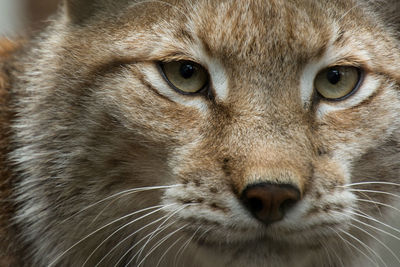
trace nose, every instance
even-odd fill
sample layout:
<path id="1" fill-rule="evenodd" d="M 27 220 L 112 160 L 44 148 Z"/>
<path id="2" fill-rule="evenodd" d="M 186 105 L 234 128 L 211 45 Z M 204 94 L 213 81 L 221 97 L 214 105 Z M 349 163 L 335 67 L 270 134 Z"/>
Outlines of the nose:
<path id="1" fill-rule="evenodd" d="M 300 193 L 299 189 L 292 185 L 286 184 L 280 184 L 258 183 L 247 187 L 243 192 L 241 198 L 242 202 L 253 215 L 255 217 L 262 222 L 266 224 L 270 224 L 274 222 L 282 220 L 285 214 L 294 204 L 300 200 Z"/>

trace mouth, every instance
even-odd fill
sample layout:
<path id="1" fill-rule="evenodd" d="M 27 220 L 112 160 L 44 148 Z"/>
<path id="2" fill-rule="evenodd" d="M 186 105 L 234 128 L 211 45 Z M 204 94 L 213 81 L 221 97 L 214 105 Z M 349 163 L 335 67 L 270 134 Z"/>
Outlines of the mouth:
<path id="1" fill-rule="evenodd" d="M 206 228 L 199 230 L 199 228 L 194 232 L 190 229 L 186 229 L 186 235 L 191 236 L 194 243 L 201 247 L 212 249 L 216 249 L 220 251 L 231 250 L 244 249 L 248 250 L 261 247 L 270 249 L 275 248 L 293 247 L 310 249 L 320 247 L 321 242 L 328 242 L 337 239 L 337 233 L 338 229 L 342 229 L 344 226 L 337 223 L 324 223 L 326 224 L 315 225 L 302 228 L 290 228 L 279 226 L 271 225 L 267 227 L 253 228 L 228 228 L 221 226 L 217 226 Z"/>

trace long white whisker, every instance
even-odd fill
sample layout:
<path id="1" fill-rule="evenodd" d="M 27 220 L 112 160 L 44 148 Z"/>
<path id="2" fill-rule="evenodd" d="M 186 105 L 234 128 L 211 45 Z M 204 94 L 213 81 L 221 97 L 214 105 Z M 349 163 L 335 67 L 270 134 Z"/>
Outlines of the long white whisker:
<path id="1" fill-rule="evenodd" d="M 332 251 L 333 253 L 340 263 L 342 267 L 345 267 L 343 262 L 340 256 L 336 253 L 335 249 L 332 249 Z"/>
<path id="2" fill-rule="evenodd" d="M 107 242 L 110 238 L 123 229 L 134 223 L 159 211 L 165 208 L 165 206 L 163 205 L 159 205 L 154 207 L 158 208 L 157 209 L 153 211 L 131 221 L 127 223 L 120 227 L 112 233 L 99 244 L 88 257 L 84 263 L 83 263 L 82 267 L 86 265 L 86 264 L 89 260 L 100 247 Z"/>
<path id="3" fill-rule="evenodd" d="M 372 181 L 370 182 L 360 182 L 347 184 L 340 186 L 336 186 L 339 187 L 349 187 L 361 185 L 369 185 L 373 184 L 382 185 L 387 185 L 400 187 L 400 184 L 389 182 L 382 182 L 376 181 Z"/>
<path id="4" fill-rule="evenodd" d="M 116 266 L 120 265 L 119 264 L 123 259 L 129 253 L 140 243 L 144 240 L 145 240 L 151 236 L 154 236 L 154 231 L 152 231 L 152 232 L 145 236 L 128 249 L 115 265 Z M 156 221 L 159 221 L 165 218 L 170 216 L 171 213 L 174 214 L 182 210 L 188 206 L 192 205 L 194 204 L 188 204 L 180 208 L 173 212 L 171 212 L 166 215 L 158 220 Z M 164 226 L 160 229 L 159 230 L 157 234 L 161 233 L 164 230 L 176 222 L 173 222 L 169 224 L 165 226 Z M 129 265 L 137 255 L 140 252 L 138 251 L 131 259 L 127 265 Z"/>
<path id="5" fill-rule="evenodd" d="M 384 243 L 376 237 L 364 229 L 354 224 L 349 224 L 353 227 L 356 228 L 361 231 L 363 232 L 372 238 L 380 244 L 392 254 L 399 264 L 400 267 L 400 260 L 396 254 Z"/>
<path id="6" fill-rule="evenodd" d="M 142 263 L 146 262 L 145 261 L 153 251 L 154 251 L 168 239 L 179 231 L 180 231 L 189 225 L 190 224 L 185 224 L 185 225 L 172 232 L 163 238 L 156 244 L 150 250 L 139 263 L 137 266 L 140 267 Z"/>
<path id="7" fill-rule="evenodd" d="M 365 193 L 361 192 L 359 192 L 359 193 L 367 198 L 372 201 L 371 204 L 372 202 L 378 211 L 381 217 L 383 217 L 383 215 L 381 211 L 381 210 L 377 204 L 378 203 L 373 203 L 373 202 L 372 198 Z M 358 197 L 357 199 L 360 200 L 358 199 L 362 199 Z"/>
<path id="8" fill-rule="evenodd" d="M 356 200 L 363 202 L 371 203 L 387 207 L 397 211 L 400 212 L 400 209 L 397 208 L 391 205 L 384 203 L 383 203 L 376 201 L 372 200 L 360 199 L 360 198 Z"/>
<path id="9" fill-rule="evenodd" d="M 84 237 L 77 242 L 75 243 L 54 259 L 49 265 L 50 266 L 52 266 L 59 260 L 67 253 L 75 247 L 84 241 L 100 231 L 115 223 L 125 219 L 138 213 L 141 212 L 153 209 L 161 206 L 160 204 L 159 206 L 155 206 L 147 208 L 137 211 L 131 213 L 112 221 L 94 231 Z M 166 206 L 170 206 L 175 205 L 177 204 L 170 204 Z"/>
<path id="10" fill-rule="evenodd" d="M 192 237 L 188 237 L 190 238 L 183 244 L 182 245 L 177 252 L 174 258 L 173 266 L 177 266 L 177 265 L 179 262 L 180 258 L 183 253 L 184 249 L 186 249 L 187 244 L 188 244 L 193 240 Z M 208 232 L 214 228 L 214 226 L 211 226 L 199 236 L 199 240 L 200 239 Z M 201 226 L 196 230 L 197 233 L 197 231 Z"/>
<path id="11" fill-rule="evenodd" d="M 143 241 L 149 238 L 149 236 L 153 235 L 154 233 L 154 231 L 152 231 L 152 232 L 142 238 L 138 241 L 125 252 L 125 253 L 120 259 L 115 266 L 118 266 L 122 259 L 129 253 L 139 244 Z M 159 234 L 177 222 L 175 221 L 173 221 L 159 229 L 157 235 Z M 136 252 L 131 258 L 127 264 L 125 264 L 125 266 L 129 266 L 138 254 L 138 252 Z"/>
<path id="12" fill-rule="evenodd" d="M 187 248 L 192 240 L 193 240 L 197 233 L 201 228 L 201 226 L 199 226 L 193 234 L 183 245 L 184 246 L 179 249 L 181 250 L 180 253 L 178 260 L 177 264 L 178 263 L 179 263 L 180 256 L 181 257 L 184 253 L 184 252 Z"/>
<path id="13" fill-rule="evenodd" d="M 331 254 L 326 245 L 325 242 L 321 242 L 321 246 L 322 246 L 325 252 L 326 256 L 327 257 L 329 266 L 333 266 L 331 256 Z"/>
<path id="14" fill-rule="evenodd" d="M 339 232 L 337 231 L 333 228 L 328 226 L 328 228 L 332 230 L 335 234 L 339 236 L 342 241 L 343 241 L 343 239 L 340 234 L 341 233 L 337 233 Z M 347 248 L 349 250 L 351 250 L 351 248 L 345 241 L 344 244 Z"/>
<path id="15" fill-rule="evenodd" d="M 381 191 L 375 190 L 359 189 L 348 189 L 349 191 L 356 192 L 364 192 L 369 193 L 382 194 L 392 196 L 398 198 L 400 198 L 400 196 L 392 193 Z"/>
<path id="16" fill-rule="evenodd" d="M 352 219 L 352 220 L 361 224 L 368 227 L 385 234 L 392 237 L 397 240 L 400 241 L 400 238 L 382 229 L 376 227 L 372 225 L 368 224 L 349 215 L 341 212 L 335 212 L 337 213 L 341 215 L 346 216 Z M 334 212 L 336 211 L 332 211 Z"/>
<path id="17" fill-rule="evenodd" d="M 376 252 L 370 247 L 362 241 L 361 240 L 357 238 L 353 235 L 345 231 L 339 229 L 339 231 L 340 231 L 344 234 L 355 240 L 360 244 L 368 251 L 373 254 L 377 258 L 387 267 L 387 265 L 384 260 L 383 260 L 381 256 L 379 256 L 377 252 Z M 377 266 L 379 266 L 377 262 L 376 261 Z"/>
<path id="18" fill-rule="evenodd" d="M 164 221 L 165 222 L 161 223 L 155 231 L 152 232 L 156 235 L 157 231 L 170 219 L 177 213 L 179 212 L 190 205 L 195 205 L 193 204 L 188 204 L 170 214 Z M 137 257 L 136 263 L 138 263 L 140 257 L 148 243 L 152 240 L 154 236 L 150 236 L 143 246 L 142 247 Z"/>
<path id="19" fill-rule="evenodd" d="M 163 259 L 168 253 L 179 241 L 183 239 L 184 236 L 179 237 L 176 241 L 175 239 L 175 242 L 172 244 L 170 245 L 162 255 L 159 260 L 156 266 L 157 267 L 159 267 Z"/>
<path id="20" fill-rule="evenodd" d="M 189 243 L 191 239 L 191 237 L 189 237 L 189 239 L 183 243 L 179 249 L 178 249 L 176 254 L 174 258 L 173 266 L 177 266 L 177 265 L 179 262 L 181 253 L 185 247 L 187 243 Z"/>
<path id="21" fill-rule="evenodd" d="M 366 254 L 361 250 L 350 242 L 342 237 L 336 230 L 330 227 L 329 228 L 337 234 L 341 240 L 352 247 L 356 250 L 361 254 L 365 256 L 371 263 L 376 264 L 376 266 L 379 267 L 377 264 L 377 262 L 375 261 Z"/>
<path id="22" fill-rule="evenodd" d="M 368 215 L 368 216 L 355 212 L 351 212 L 349 211 L 350 213 L 355 215 L 366 219 L 371 220 L 388 228 L 398 233 L 400 233 L 400 230 L 394 227 L 387 224 L 376 219 L 371 216 Z"/>
<path id="23" fill-rule="evenodd" d="M 111 253 L 123 243 L 141 231 L 150 226 L 164 219 L 170 215 L 168 214 L 156 220 L 149 223 L 142 227 L 130 234 L 122 240 L 117 243 L 113 248 L 109 250 L 107 254 L 102 257 L 95 267 L 99 266 Z M 127 253 L 122 256 L 123 259 L 125 257 Z M 135 246 L 131 247 L 134 248 Z M 141 241 L 140 239 L 139 243 Z M 147 235 L 146 237 L 148 237 Z M 116 265 L 118 265 L 117 263 Z"/>
<path id="24" fill-rule="evenodd" d="M 88 206 L 80 210 L 62 221 L 61 223 L 64 223 L 72 218 L 85 211 L 93 207 L 111 199 L 120 196 L 127 196 L 131 194 L 141 192 L 153 190 L 166 189 L 182 186 L 181 184 L 176 184 L 178 185 L 163 186 L 159 186 L 145 187 L 130 189 L 119 192 L 107 197 Z"/>

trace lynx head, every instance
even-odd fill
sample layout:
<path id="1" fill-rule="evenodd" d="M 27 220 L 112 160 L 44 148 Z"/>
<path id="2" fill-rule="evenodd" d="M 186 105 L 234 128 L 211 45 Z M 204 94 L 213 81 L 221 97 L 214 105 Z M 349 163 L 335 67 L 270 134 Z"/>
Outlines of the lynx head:
<path id="1" fill-rule="evenodd" d="M 67 0 L 55 22 L 35 42 L 25 61 L 24 74 L 19 80 L 18 118 L 14 124 L 16 150 L 12 155 L 22 176 L 17 197 L 20 210 L 16 221 L 25 226 L 24 237 L 28 240 L 36 263 L 44 265 L 70 265 L 195 266 L 295 266 L 349 265 L 354 253 L 367 254 L 368 250 L 361 244 L 382 226 L 376 216 L 386 210 L 398 189 L 399 167 L 400 94 L 399 89 L 400 49 L 394 33 L 373 9 L 361 1 L 301 1 L 289 0 L 213 1 L 209 0 L 187 1 L 99 1 Z"/>

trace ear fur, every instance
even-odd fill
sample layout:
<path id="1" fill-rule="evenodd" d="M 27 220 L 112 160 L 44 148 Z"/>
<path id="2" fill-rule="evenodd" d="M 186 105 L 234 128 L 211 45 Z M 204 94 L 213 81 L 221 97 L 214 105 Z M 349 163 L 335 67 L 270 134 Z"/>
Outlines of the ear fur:
<path id="1" fill-rule="evenodd" d="M 97 8 L 98 8 L 98 1 L 92 0 L 64 0 L 65 9 L 68 17 L 72 23 L 82 24 L 83 23 L 95 13 Z"/>

